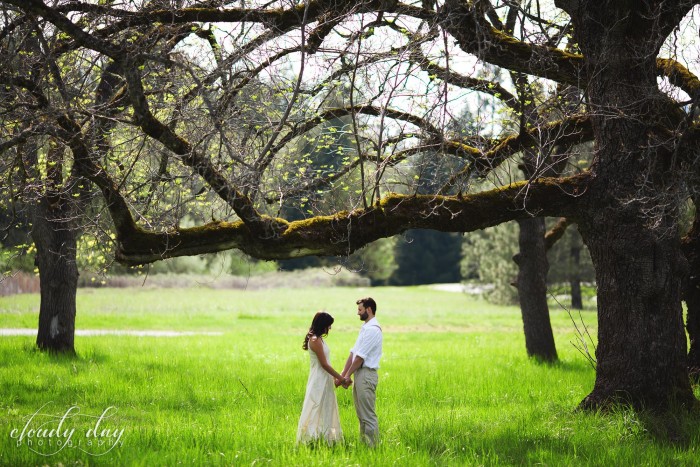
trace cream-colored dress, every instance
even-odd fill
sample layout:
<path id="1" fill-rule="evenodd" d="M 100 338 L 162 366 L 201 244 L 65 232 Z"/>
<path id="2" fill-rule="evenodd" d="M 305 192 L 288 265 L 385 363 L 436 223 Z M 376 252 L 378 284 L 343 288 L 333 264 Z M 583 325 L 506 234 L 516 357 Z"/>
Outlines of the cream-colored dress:
<path id="1" fill-rule="evenodd" d="M 343 437 L 340 424 L 338 408 L 333 377 L 323 369 L 315 352 L 309 348 L 310 362 L 310 369 L 302 411 L 297 430 L 297 442 L 306 443 L 320 440 L 324 440 L 330 444 L 341 441 Z M 326 360 L 330 363 L 330 351 L 326 343 L 322 340 L 323 349 Z"/>

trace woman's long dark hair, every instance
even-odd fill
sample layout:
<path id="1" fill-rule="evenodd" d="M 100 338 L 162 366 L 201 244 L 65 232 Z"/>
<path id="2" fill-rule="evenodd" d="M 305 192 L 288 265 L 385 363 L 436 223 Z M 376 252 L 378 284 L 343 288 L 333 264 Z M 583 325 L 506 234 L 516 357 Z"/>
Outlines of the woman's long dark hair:
<path id="1" fill-rule="evenodd" d="M 303 348 L 304 350 L 308 350 L 308 345 L 309 339 L 313 336 L 321 337 L 327 334 L 328 328 L 334 323 L 334 318 L 329 314 L 325 312 L 317 312 L 312 321 L 311 327 L 309 329 L 304 341 Z"/>

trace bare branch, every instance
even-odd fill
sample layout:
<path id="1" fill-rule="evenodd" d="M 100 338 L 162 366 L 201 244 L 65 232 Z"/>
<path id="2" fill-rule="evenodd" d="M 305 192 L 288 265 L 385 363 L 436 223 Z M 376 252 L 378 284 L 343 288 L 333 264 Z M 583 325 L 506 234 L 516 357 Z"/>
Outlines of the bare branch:
<path id="1" fill-rule="evenodd" d="M 498 166 L 510 156 L 526 148 L 539 147 L 543 145 L 571 145 L 593 139 L 593 134 L 590 119 L 585 115 L 576 115 L 565 120 L 551 123 L 544 125 L 540 128 L 534 128 L 529 131 L 502 139 L 497 145 L 487 152 L 483 152 L 471 147 L 455 142 L 449 142 L 445 144 L 446 151 L 456 155 L 467 155 L 475 158 L 473 162 L 467 166 L 460 172 L 454 175 L 441 191 L 442 194 L 459 180 L 468 178 L 475 175 L 482 177 Z"/>
<path id="2" fill-rule="evenodd" d="M 435 63 L 431 62 L 418 51 L 411 55 L 413 60 L 420 65 L 421 69 L 450 84 L 465 89 L 471 89 L 491 95 L 503 101 L 509 107 L 516 110 L 519 106 L 517 98 L 499 83 L 492 81 L 469 77 L 441 67 Z"/>
<path id="3" fill-rule="evenodd" d="M 272 226 L 260 216 L 253 206 L 251 201 L 234 187 L 218 172 L 209 159 L 198 153 L 187 141 L 176 134 L 167 126 L 158 120 L 150 111 L 143 89 L 137 67 L 126 63 L 123 68 L 128 86 L 130 99 L 133 108 L 136 122 L 146 134 L 159 141 L 170 150 L 181 157 L 184 164 L 192 168 L 207 181 L 215 192 L 234 209 L 241 219 L 254 229 L 270 234 L 269 230 Z"/>
<path id="4" fill-rule="evenodd" d="M 561 239 L 569 226 L 573 224 L 572 220 L 566 217 L 561 217 L 553 227 L 545 233 L 544 239 L 545 243 L 545 249 L 548 251 Z"/>

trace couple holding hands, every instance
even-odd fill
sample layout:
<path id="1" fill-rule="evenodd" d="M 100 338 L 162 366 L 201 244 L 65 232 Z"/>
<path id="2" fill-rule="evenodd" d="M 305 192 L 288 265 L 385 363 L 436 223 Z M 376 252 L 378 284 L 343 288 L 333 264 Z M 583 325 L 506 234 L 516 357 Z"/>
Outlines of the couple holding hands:
<path id="1" fill-rule="evenodd" d="M 311 327 L 304 340 L 303 349 L 309 351 L 310 359 L 310 371 L 301 415 L 298 426 L 297 442 L 305 443 L 323 440 L 330 444 L 341 441 L 343 436 L 339 418 L 335 388 L 339 386 L 346 388 L 353 385 L 353 399 L 360 426 L 361 439 L 370 446 L 374 446 L 378 440 L 378 424 L 375 410 L 376 390 L 378 379 L 377 371 L 382 352 L 382 331 L 375 317 L 376 311 L 376 302 L 371 298 L 364 298 L 357 301 L 359 318 L 364 322 L 355 345 L 351 350 L 342 373 L 335 371 L 330 363 L 330 350 L 323 338 L 329 332 L 334 321 L 332 316 L 324 312 L 319 312 L 314 316 Z M 354 385 L 351 378 L 354 374 Z"/>

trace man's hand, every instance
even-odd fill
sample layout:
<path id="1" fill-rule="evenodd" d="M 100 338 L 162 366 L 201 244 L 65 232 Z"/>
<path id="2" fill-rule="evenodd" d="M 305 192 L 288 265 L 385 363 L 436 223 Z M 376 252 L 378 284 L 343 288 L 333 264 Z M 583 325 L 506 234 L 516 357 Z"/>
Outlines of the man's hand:
<path id="1" fill-rule="evenodd" d="M 345 388 L 343 389 L 348 389 L 351 384 L 352 386 L 352 380 L 348 377 L 347 377 L 343 380 L 342 385 Z"/>

